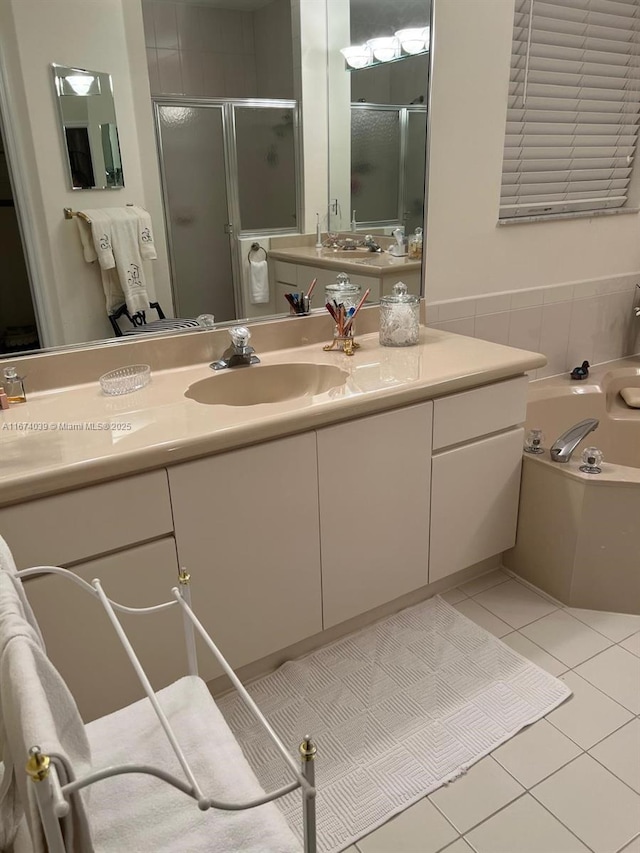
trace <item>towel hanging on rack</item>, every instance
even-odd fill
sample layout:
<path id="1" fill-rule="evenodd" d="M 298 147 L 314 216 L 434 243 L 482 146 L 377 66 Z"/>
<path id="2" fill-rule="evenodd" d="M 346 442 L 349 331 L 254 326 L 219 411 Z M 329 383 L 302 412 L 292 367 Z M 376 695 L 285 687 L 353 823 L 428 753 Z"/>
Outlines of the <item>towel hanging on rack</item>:
<path id="1" fill-rule="evenodd" d="M 150 301 L 142 259 L 153 259 L 157 257 L 154 246 L 150 215 L 142 209 L 132 205 L 122 208 L 89 209 L 77 212 L 76 216 L 85 260 L 91 262 L 98 259 L 108 315 L 125 303 L 131 315 L 148 309 Z"/>
<path id="2" fill-rule="evenodd" d="M 250 300 L 251 304 L 264 304 L 270 301 L 269 281 L 267 257 L 267 252 L 259 243 L 253 243 L 248 254 L 249 268 L 249 280 Z M 263 251 L 266 259 L 262 260 L 255 259 L 259 250 Z"/>

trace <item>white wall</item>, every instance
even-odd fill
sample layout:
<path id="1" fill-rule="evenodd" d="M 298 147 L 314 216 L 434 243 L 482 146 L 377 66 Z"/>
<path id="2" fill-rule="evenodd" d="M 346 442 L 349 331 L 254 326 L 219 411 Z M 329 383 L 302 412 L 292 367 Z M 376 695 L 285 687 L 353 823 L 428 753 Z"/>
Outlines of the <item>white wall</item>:
<path id="1" fill-rule="evenodd" d="M 640 270 L 640 220 L 637 214 L 610 216 L 510 226 L 497 226 L 514 8 L 514 0 L 435 0 L 435 19 L 427 230 L 426 295 L 428 302 L 601 278 Z"/>
<path id="2" fill-rule="evenodd" d="M 72 343 L 111 336 L 98 270 L 83 261 L 76 226 L 63 218 L 63 208 L 120 206 L 128 202 L 148 206 L 147 197 L 159 194 L 156 170 L 149 168 L 148 160 L 155 159 L 155 146 L 149 147 L 153 134 L 139 0 L 0 0 L 0 50 L 12 99 L 12 122 L 19 139 L 34 141 L 22 147 L 20 167 L 28 183 L 29 211 L 35 233 L 35 242 L 44 275 L 46 292 L 42 296 L 42 304 L 55 332 L 46 343 Z M 50 62 L 112 73 L 126 188 L 118 191 L 70 191 L 52 83 Z M 156 295 L 167 308 L 171 305 L 162 221 L 154 209 L 159 256 L 148 273 L 156 278 Z M 140 32 L 126 32 L 123 5 L 127 6 L 127 28 L 132 22 Z M 136 50 L 141 53 L 141 61 L 137 63 Z"/>

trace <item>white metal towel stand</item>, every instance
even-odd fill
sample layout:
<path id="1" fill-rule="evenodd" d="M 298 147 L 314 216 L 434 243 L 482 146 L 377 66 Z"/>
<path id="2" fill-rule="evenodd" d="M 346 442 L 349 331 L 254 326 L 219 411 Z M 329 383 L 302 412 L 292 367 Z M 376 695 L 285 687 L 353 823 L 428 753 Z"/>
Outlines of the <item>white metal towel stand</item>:
<path id="1" fill-rule="evenodd" d="M 59 820 L 69 814 L 71 794 L 104 779 L 127 773 L 141 773 L 154 776 L 173 786 L 195 800 L 200 810 L 205 811 L 211 808 L 232 811 L 251 809 L 282 797 L 297 789 L 301 790 L 302 798 L 305 853 L 316 853 L 315 764 L 316 748 L 309 735 L 305 735 L 300 747 L 301 770 L 192 610 L 189 574 L 184 569 L 179 572 L 179 586 L 171 589 L 173 600 L 149 607 L 132 608 L 111 600 L 105 593 L 99 579 L 94 579 L 90 584 L 71 571 L 56 566 L 39 566 L 19 571 L 17 576 L 21 579 L 46 573 L 59 575 L 77 584 L 100 601 L 126 653 L 162 727 L 185 776 L 186 781 L 158 767 L 145 764 L 125 764 L 109 766 L 61 786 L 54 763 L 35 745 L 30 749 L 27 771 L 35 783 L 36 797 L 46 839 L 50 853 L 68 853 L 61 830 Z M 182 609 L 189 674 L 198 676 L 195 636 L 196 630 L 213 654 L 249 709 L 260 723 L 294 776 L 294 781 L 260 797 L 240 803 L 222 801 L 204 794 L 168 719 L 160 706 L 151 684 L 116 613 L 118 611 L 134 614 L 156 613 L 176 605 Z"/>

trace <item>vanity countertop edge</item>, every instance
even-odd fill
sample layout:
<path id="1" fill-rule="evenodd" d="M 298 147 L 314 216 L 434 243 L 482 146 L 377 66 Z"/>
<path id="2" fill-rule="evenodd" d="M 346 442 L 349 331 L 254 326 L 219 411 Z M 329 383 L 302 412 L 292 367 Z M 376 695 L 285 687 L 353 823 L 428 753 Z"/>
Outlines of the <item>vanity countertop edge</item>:
<path id="1" fill-rule="evenodd" d="M 261 354 L 262 364 L 299 363 L 333 364 L 350 373 L 343 393 L 327 393 L 271 404 L 238 407 L 201 404 L 183 396 L 189 385 L 213 375 L 207 363 L 154 372 L 151 384 L 140 391 L 120 397 L 104 397 L 97 382 L 33 394 L 27 402 L 0 414 L 0 507 L 224 452 L 474 388 L 520 375 L 546 364 L 544 355 L 423 327 L 418 346 L 388 349 L 379 345 L 377 333 L 360 337 L 362 346 L 352 358 L 338 352 L 324 352 L 318 344 Z M 51 429 L 51 424 L 102 424 L 101 428 Z"/>

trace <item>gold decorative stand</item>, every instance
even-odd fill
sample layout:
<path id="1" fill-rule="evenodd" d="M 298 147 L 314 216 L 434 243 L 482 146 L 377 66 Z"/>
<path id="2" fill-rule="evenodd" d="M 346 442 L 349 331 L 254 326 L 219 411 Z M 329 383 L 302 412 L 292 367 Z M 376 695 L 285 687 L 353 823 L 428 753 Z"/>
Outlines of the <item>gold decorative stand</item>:
<path id="1" fill-rule="evenodd" d="M 356 349 L 360 348 L 360 344 L 355 341 L 353 335 L 339 336 L 341 335 L 335 335 L 331 343 L 324 346 L 323 351 L 330 351 L 337 348 L 343 351 L 345 355 L 352 356 Z"/>

